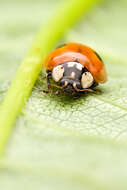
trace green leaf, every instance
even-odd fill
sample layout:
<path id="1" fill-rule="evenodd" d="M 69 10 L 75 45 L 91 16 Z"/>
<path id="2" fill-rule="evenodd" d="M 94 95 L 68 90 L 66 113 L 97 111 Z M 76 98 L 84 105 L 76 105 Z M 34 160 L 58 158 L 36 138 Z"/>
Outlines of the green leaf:
<path id="1" fill-rule="evenodd" d="M 103 93 L 99 95 L 95 95 L 89 94 L 80 98 L 75 99 L 61 95 L 57 96 L 53 93 L 49 95 L 44 94 L 39 90 L 46 88 L 46 83 L 40 76 L 25 107 L 17 121 L 16 125 L 6 150 L 4 158 L 1 162 L 0 187 L 3 190 L 18 189 L 37 190 L 55 190 L 59 189 L 76 190 L 127 190 L 127 142 L 126 144 L 127 131 L 127 65 L 126 61 L 127 41 L 126 35 L 127 31 L 126 22 L 127 14 L 126 10 L 127 4 L 126 0 L 113 0 L 111 1 L 104 1 L 101 6 L 96 7 L 84 20 L 84 21 L 68 34 L 64 41 L 77 41 L 90 46 L 96 50 L 102 57 L 105 63 L 108 73 L 108 82 L 98 87 Z M 47 15 L 51 14 L 56 5 L 56 1 L 37 1 L 24 1 L 16 2 L 4 1 L 1 7 L 2 26 L 0 26 L 2 35 L 1 34 L 0 55 L 1 59 L 0 70 L 0 101 L 1 101 L 17 69 L 18 65 L 24 56 L 31 40 L 34 34 L 42 21 L 37 18 L 42 18 L 44 23 Z M 38 13 L 33 15 L 33 12 Z"/>

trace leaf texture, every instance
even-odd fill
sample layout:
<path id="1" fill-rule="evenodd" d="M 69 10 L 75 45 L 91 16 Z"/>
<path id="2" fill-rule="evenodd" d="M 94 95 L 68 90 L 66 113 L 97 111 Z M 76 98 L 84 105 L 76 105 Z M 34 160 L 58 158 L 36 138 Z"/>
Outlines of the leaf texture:
<path id="1" fill-rule="evenodd" d="M 126 141 L 127 135 L 127 56 L 127 40 L 126 36 L 127 30 L 126 22 L 127 14 L 126 10 L 127 4 L 126 0 L 113 0 L 111 1 L 104 1 L 101 6 L 97 7 L 74 30 L 70 31 L 68 35 L 63 41 L 75 41 L 83 43 L 92 47 L 101 55 L 106 65 L 108 73 L 108 82 L 98 87 L 102 92 L 100 95 L 89 94 L 75 99 L 61 95 L 57 96 L 53 93 L 48 95 L 43 94 L 40 90 L 46 88 L 46 80 L 42 80 L 40 76 L 24 109 L 17 122 L 1 164 L 0 181 L 0 186 L 1 190 L 20 189 L 34 190 L 35 188 L 39 190 L 55 190 L 59 189 L 76 190 L 127 190 L 127 145 Z M 18 1 L 2 1 L 1 10 L 2 25 L 0 26 L 1 34 L 0 55 L 1 59 L 0 70 L 0 101 L 2 101 L 4 95 L 17 69 L 18 65 L 26 52 L 29 44 L 34 34 L 42 21 L 37 18 L 42 18 L 44 23 L 46 22 L 45 18 L 52 13 L 56 5 L 57 1 L 47 2 L 49 1 Z M 37 13 L 33 17 L 33 11 Z"/>

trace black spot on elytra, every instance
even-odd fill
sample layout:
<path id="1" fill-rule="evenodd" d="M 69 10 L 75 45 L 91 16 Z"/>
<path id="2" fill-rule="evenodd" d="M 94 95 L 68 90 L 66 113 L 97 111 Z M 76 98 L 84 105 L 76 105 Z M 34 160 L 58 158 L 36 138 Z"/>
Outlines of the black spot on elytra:
<path id="1" fill-rule="evenodd" d="M 82 48 L 79 47 L 78 50 L 79 53 L 82 53 Z"/>
<path id="2" fill-rule="evenodd" d="M 96 51 L 94 51 L 94 52 L 99 59 L 101 62 L 102 60 L 102 59 Z"/>
<path id="3" fill-rule="evenodd" d="M 66 46 L 65 42 L 64 44 L 62 44 L 56 47 L 55 49 L 62 48 L 60 47 Z"/>

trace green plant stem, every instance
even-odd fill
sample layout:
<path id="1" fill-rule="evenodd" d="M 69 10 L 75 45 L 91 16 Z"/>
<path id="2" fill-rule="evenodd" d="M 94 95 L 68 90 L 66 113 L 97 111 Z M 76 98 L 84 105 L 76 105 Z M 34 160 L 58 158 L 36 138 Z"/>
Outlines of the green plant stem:
<path id="1" fill-rule="evenodd" d="M 24 59 L 19 69 L 18 70 L 16 75 L 9 89 L 1 106 L 0 117 L 0 154 L 2 155 L 5 146 L 11 131 L 16 119 L 24 105 L 26 101 L 29 96 L 33 86 L 42 68 L 42 64 L 43 60 L 47 54 L 54 46 L 58 40 L 60 40 L 68 29 L 74 24 L 76 23 L 78 19 L 94 5 L 99 1 L 97 0 L 65 0 L 56 11 L 55 15 L 50 19 L 46 26 L 41 28 L 37 36 L 33 42 L 32 46 L 29 51 L 27 55 Z"/>

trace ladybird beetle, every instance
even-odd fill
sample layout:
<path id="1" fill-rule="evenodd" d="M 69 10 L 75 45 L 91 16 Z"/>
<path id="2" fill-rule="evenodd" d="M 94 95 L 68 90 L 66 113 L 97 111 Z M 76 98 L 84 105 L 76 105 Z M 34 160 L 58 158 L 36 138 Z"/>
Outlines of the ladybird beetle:
<path id="1" fill-rule="evenodd" d="M 105 67 L 103 62 L 99 55 L 92 49 L 90 47 L 77 43 L 68 43 L 59 46 L 49 54 L 45 60 L 43 65 L 47 72 L 47 76 L 48 86 L 49 87 L 53 86 L 63 90 L 67 93 L 74 94 L 81 92 L 92 92 L 95 90 L 91 90 L 100 83 L 105 83 L 107 80 L 107 76 Z M 50 79 L 53 79 L 53 83 L 50 82 Z"/>

